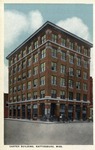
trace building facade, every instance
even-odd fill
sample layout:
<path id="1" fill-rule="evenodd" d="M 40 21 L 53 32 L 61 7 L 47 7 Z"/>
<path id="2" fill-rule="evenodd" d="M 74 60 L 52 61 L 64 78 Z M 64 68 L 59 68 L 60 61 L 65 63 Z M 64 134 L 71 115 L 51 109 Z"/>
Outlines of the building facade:
<path id="1" fill-rule="evenodd" d="M 39 118 L 44 115 L 48 116 L 51 115 L 58 117 L 62 114 L 68 119 L 69 118 L 73 120 L 77 119 L 78 120 L 86 120 L 89 116 L 90 93 L 89 92 L 90 68 L 90 52 L 92 44 L 73 34 L 61 28 L 50 22 L 47 22 L 42 26 L 19 46 L 12 52 L 7 56 L 9 63 L 9 117 L 16 118 L 33 118 L 34 114 Z"/>
<path id="2" fill-rule="evenodd" d="M 8 93 L 4 93 L 4 118 L 8 118 Z"/>

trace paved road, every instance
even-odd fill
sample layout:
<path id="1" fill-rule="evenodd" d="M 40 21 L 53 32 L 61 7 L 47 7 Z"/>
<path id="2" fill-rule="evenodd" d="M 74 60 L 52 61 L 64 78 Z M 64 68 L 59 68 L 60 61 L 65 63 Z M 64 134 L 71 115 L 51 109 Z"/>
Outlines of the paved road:
<path id="1" fill-rule="evenodd" d="M 22 144 L 29 145 L 45 144 L 48 145 L 46 144 L 60 145 L 58 144 L 65 145 L 92 145 L 93 143 L 93 123 L 43 123 L 27 122 L 15 120 L 16 121 L 9 120 L 5 120 L 4 131 L 4 139 L 5 145 L 24 145 Z"/>

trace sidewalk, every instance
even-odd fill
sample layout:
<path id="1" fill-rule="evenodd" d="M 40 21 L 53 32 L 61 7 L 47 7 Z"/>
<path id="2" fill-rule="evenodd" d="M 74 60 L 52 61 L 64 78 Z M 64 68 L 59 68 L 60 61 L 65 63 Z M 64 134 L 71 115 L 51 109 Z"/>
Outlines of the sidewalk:
<path id="1" fill-rule="evenodd" d="M 23 119 L 11 118 L 5 118 L 5 120 L 17 121 L 24 122 L 35 123 L 48 124 L 61 124 L 74 123 L 88 123 L 86 122 L 91 123 L 87 121 L 88 120 L 84 121 L 77 120 L 64 122 L 62 121 L 52 121 L 46 120 L 48 121 L 42 121 L 38 119 L 37 120 L 29 119 L 31 120 L 27 119 Z"/>

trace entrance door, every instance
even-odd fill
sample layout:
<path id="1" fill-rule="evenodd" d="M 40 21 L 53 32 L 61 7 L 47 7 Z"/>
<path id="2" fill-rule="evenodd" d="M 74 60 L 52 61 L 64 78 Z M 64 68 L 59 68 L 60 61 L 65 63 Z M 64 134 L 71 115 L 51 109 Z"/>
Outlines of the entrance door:
<path id="1" fill-rule="evenodd" d="M 28 105 L 27 108 L 27 118 L 30 119 L 31 119 L 31 105 Z"/>
<path id="2" fill-rule="evenodd" d="M 55 116 L 56 106 L 56 104 L 55 103 L 51 103 L 51 109 L 50 114 L 51 116 Z"/>

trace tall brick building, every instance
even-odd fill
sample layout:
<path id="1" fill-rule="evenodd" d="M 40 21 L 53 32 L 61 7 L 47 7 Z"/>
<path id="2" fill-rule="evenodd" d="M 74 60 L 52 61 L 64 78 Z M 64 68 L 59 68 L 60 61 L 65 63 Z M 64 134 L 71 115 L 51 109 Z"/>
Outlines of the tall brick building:
<path id="1" fill-rule="evenodd" d="M 44 115 L 54 115 L 57 117 L 63 114 L 67 119 L 70 118 L 74 120 L 77 119 L 79 120 L 89 118 L 89 106 L 90 102 L 89 101 L 90 95 L 89 91 L 90 69 L 90 52 L 92 44 L 85 40 L 61 28 L 50 22 L 46 22 L 33 34 L 7 56 L 9 63 L 9 117 L 20 118 L 33 118 L 33 115 L 37 115 L 37 119 Z"/>

